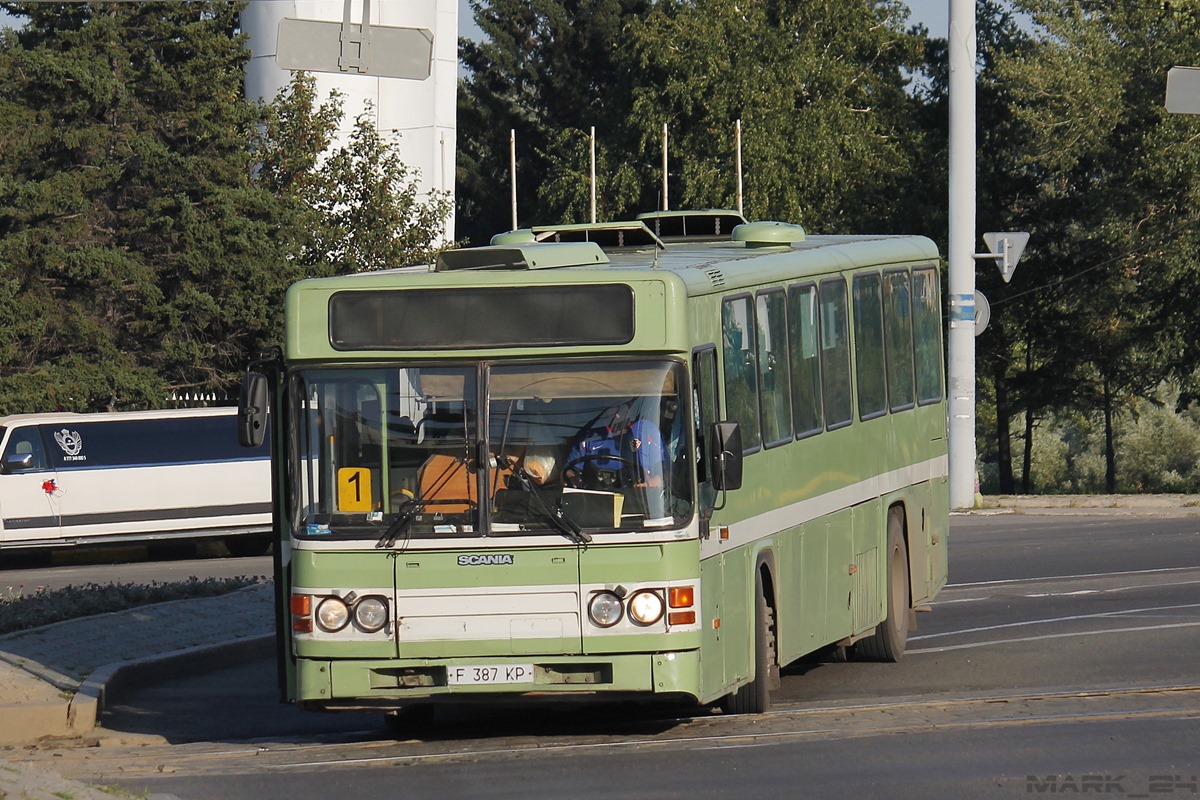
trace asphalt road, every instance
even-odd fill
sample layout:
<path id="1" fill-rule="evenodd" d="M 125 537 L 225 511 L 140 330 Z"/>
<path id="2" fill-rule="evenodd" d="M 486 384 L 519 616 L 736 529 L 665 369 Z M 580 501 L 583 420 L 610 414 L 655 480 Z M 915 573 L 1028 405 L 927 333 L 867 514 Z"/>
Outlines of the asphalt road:
<path id="1" fill-rule="evenodd" d="M 1123 794 L 1128 797 L 1195 796 L 1200 789 L 1200 522 L 1197 518 L 956 516 L 951 535 L 951 582 L 910 640 L 909 651 L 899 664 L 815 661 L 788 667 L 772 714 L 734 718 L 704 711 L 682 716 L 630 707 L 592 711 L 490 709 L 445 715 L 431 735 L 403 742 L 390 737 L 375 715 L 311 715 L 275 703 L 273 665 L 267 661 L 148 688 L 131 696 L 103 719 L 106 729 L 126 736 L 129 744 L 53 753 L 53 768 L 71 777 L 140 792 L 168 792 L 186 800 L 359 797 L 623 797 L 1026 797 L 1032 794 Z"/>

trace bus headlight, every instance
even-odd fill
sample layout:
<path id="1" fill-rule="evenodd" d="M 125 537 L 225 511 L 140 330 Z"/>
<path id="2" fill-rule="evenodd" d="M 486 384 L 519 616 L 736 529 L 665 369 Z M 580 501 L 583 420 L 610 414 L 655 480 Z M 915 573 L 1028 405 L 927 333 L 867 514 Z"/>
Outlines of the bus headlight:
<path id="1" fill-rule="evenodd" d="M 619 622 L 623 613 L 623 606 L 620 598 L 612 592 L 605 591 L 594 594 L 589 603 L 589 615 L 592 621 L 597 625 L 604 628 L 611 627 Z"/>
<path id="2" fill-rule="evenodd" d="M 316 617 L 319 627 L 323 630 L 330 632 L 336 632 L 342 630 L 348 624 L 350 616 L 349 608 L 344 601 L 336 597 L 330 597 L 321 601 L 317 608 Z"/>
<path id="3" fill-rule="evenodd" d="M 359 601 L 354 607 L 354 617 L 355 625 L 364 632 L 373 633 L 383 628 L 387 621 L 388 615 L 387 605 L 383 598 L 375 596 L 368 596 Z"/>
<path id="4" fill-rule="evenodd" d="M 653 591 L 644 590 L 635 593 L 629 601 L 629 615 L 637 623 L 643 625 L 653 624 L 662 618 L 664 611 L 664 603 L 660 595 Z"/>

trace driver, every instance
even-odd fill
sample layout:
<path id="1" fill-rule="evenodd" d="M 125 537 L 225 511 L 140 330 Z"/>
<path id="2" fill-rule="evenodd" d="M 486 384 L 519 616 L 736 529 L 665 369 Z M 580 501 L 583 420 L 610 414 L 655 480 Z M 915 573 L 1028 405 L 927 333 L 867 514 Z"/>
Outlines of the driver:
<path id="1" fill-rule="evenodd" d="M 638 488 L 662 486 L 665 455 L 663 438 L 657 426 L 652 421 L 639 417 L 631 420 L 631 403 L 623 403 L 615 408 L 610 416 L 602 423 L 598 421 L 580 432 L 572 445 L 563 474 L 565 484 L 579 488 L 614 489 L 622 485 L 631 485 Z"/>

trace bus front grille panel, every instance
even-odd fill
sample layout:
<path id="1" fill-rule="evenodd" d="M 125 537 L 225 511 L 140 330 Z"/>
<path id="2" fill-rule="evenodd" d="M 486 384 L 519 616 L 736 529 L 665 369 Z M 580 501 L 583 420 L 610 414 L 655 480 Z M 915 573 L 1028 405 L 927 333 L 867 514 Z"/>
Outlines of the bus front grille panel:
<path id="1" fill-rule="evenodd" d="M 581 634 L 580 600 L 578 589 L 492 587 L 466 590 L 442 589 L 426 592 L 410 591 L 397 593 L 397 633 L 403 658 L 405 646 L 428 642 L 485 642 L 506 643 L 498 649 L 497 653 L 551 653 L 578 650 Z"/>

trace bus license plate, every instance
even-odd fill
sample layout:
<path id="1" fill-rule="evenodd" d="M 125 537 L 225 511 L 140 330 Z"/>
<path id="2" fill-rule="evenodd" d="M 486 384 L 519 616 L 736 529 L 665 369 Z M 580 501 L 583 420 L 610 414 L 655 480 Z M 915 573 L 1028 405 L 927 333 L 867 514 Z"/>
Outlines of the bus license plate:
<path id="1" fill-rule="evenodd" d="M 532 683 L 534 679 L 534 670 L 532 664 L 520 664 L 516 665 L 459 665 L 447 667 L 447 680 L 450 685 L 479 685 L 525 683 Z"/>

